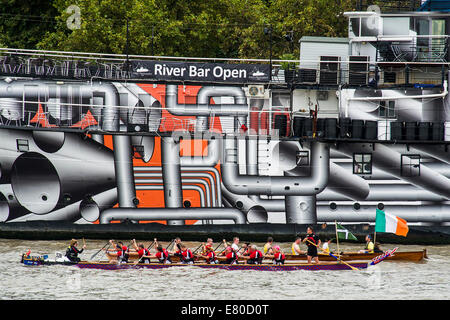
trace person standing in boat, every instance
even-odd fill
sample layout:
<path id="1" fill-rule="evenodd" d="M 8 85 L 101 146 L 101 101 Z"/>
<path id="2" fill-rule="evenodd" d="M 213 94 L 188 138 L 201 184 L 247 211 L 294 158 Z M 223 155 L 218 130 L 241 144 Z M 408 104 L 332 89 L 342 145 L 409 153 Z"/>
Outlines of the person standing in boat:
<path id="1" fill-rule="evenodd" d="M 320 247 L 321 241 L 318 236 L 314 233 L 313 229 L 311 226 L 307 228 L 307 234 L 303 241 L 307 246 L 307 257 L 308 263 L 311 263 L 313 258 L 316 263 L 319 263 L 318 253 L 317 248 Z"/>
<path id="2" fill-rule="evenodd" d="M 302 238 L 298 236 L 297 236 L 294 242 L 293 242 L 291 247 L 292 255 L 301 255 L 306 253 L 300 249 L 300 244 L 302 240 Z"/>
<path id="3" fill-rule="evenodd" d="M 81 260 L 78 256 L 78 254 L 82 253 L 86 247 L 85 243 L 82 248 L 83 249 L 78 249 L 77 246 L 78 246 L 78 242 L 76 239 L 72 239 L 66 251 L 66 257 L 72 262 L 80 262 Z"/>
<path id="4" fill-rule="evenodd" d="M 366 245 L 364 250 L 360 250 L 360 253 L 374 253 L 374 244 L 370 235 L 366 235 L 365 242 L 366 240 Z"/>
<path id="5" fill-rule="evenodd" d="M 273 243 L 273 239 L 272 237 L 268 237 L 267 241 L 263 248 L 263 253 L 266 254 L 271 254 L 269 255 L 273 254 L 273 250 L 272 247 Z"/>

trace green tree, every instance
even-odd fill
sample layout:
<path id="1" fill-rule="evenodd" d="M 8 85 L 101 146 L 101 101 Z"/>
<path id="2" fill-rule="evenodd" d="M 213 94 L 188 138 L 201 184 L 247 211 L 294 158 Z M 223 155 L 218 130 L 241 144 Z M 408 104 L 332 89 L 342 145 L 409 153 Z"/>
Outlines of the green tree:
<path id="1" fill-rule="evenodd" d="M 269 58 L 269 50 L 272 45 L 272 58 L 276 59 L 286 54 L 292 54 L 297 57 L 299 52 L 298 40 L 304 35 L 327 36 L 347 36 L 347 19 L 343 16 L 343 12 L 352 10 L 352 0 L 186 0 L 53 0 L 52 3 L 57 13 L 53 19 L 53 28 L 48 28 L 46 32 L 42 32 L 40 41 L 36 45 L 39 49 L 125 54 L 127 50 L 127 21 L 129 32 L 128 54 L 204 57 L 255 58 Z M 67 22 L 73 13 L 65 11 L 71 5 L 77 5 L 80 9 L 80 29 L 68 29 Z M 294 41 L 288 42 L 283 35 L 292 31 Z M 264 28 L 271 26 L 272 37 L 264 33 Z"/>
<path id="2" fill-rule="evenodd" d="M 59 13 L 49 0 L 20 1 L 16 0 L 2 0 L 0 7 L 0 44 L 7 47 L 14 48 L 35 49 L 37 43 L 41 40 L 43 35 L 47 32 L 53 32 L 55 27 L 54 17 Z"/>

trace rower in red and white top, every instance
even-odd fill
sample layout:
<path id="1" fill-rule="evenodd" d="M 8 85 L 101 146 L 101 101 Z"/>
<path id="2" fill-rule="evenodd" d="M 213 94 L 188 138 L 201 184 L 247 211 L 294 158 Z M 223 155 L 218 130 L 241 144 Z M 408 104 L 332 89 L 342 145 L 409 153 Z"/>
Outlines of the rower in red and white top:
<path id="1" fill-rule="evenodd" d="M 211 246 L 207 245 L 208 246 L 205 246 L 206 253 L 204 256 L 208 264 L 217 264 L 218 262 L 216 255 L 213 248 Z"/>
<path id="2" fill-rule="evenodd" d="M 194 256 L 190 249 L 185 246 L 185 245 L 181 243 L 180 245 L 180 249 L 177 253 L 181 254 L 180 259 L 181 257 L 181 262 L 187 264 L 193 264 L 194 262 Z"/>
<path id="3" fill-rule="evenodd" d="M 261 264 L 264 256 L 263 255 L 261 251 L 257 249 L 256 245 L 252 245 L 250 251 L 250 255 L 248 259 L 247 260 L 247 264 Z"/>
<path id="4" fill-rule="evenodd" d="M 273 247 L 272 248 L 274 253 L 273 256 L 273 263 L 277 265 L 281 265 L 284 264 L 285 260 L 285 254 L 282 252 L 280 247 L 279 246 L 275 246 Z"/>
<path id="5" fill-rule="evenodd" d="M 115 244 L 114 240 L 110 240 L 110 243 L 114 249 L 116 253 L 117 262 L 119 263 L 123 262 L 127 263 L 128 261 L 129 254 L 129 250 L 127 246 L 123 245 L 124 244 L 120 241 L 116 243 Z"/>
<path id="6" fill-rule="evenodd" d="M 235 251 L 229 246 L 225 248 L 224 254 L 227 260 L 223 261 L 220 261 L 220 264 L 237 264 L 238 262 L 238 257 Z"/>
<path id="7" fill-rule="evenodd" d="M 140 243 L 138 246 L 135 239 L 133 239 L 132 242 L 134 248 L 138 254 L 138 258 L 139 258 L 138 262 L 141 263 L 150 263 L 150 252 L 146 247 L 145 249 L 144 244 Z"/>
<path id="8" fill-rule="evenodd" d="M 161 246 L 163 245 L 158 245 L 156 249 L 157 250 L 156 257 L 160 263 L 164 263 L 168 264 L 172 263 L 171 259 L 170 258 L 169 253 L 166 249 Z"/>

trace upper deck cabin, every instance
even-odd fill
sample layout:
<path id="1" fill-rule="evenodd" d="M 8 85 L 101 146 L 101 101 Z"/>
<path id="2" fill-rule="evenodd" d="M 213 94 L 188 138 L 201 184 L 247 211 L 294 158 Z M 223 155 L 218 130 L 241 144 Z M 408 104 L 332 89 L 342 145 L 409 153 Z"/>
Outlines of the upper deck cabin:
<path id="1" fill-rule="evenodd" d="M 335 86 L 344 85 L 352 87 L 368 86 L 375 87 L 404 87 L 417 85 L 430 86 L 442 86 L 446 78 L 450 60 L 449 40 L 450 30 L 450 1 L 425 1 L 414 11 L 406 11 L 390 10 L 386 12 L 381 11 L 379 7 L 359 6 L 360 10 L 367 7 L 368 11 L 345 12 L 344 14 L 348 19 L 348 37 L 344 38 L 316 37 L 304 37 L 300 39 L 300 61 L 299 68 L 291 71 L 294 84 L 298 87 L 315 85 L 326 86 Z M 411 10 L 418 1 L 411 1 L 407 9 Z M 402 1 L 403 5 L 409 1 Z"/>

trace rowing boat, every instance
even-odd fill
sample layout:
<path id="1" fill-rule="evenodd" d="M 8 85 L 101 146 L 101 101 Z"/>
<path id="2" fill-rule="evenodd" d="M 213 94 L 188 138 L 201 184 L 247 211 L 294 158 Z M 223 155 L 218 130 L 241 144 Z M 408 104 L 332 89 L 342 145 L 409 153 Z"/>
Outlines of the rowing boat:
<path id="1" fill-rule="evenodd" d="M 428 258 L 426 248 L 421 251 L 398 251 L 393 255 L 385 259 L 388 261 L 402 261 L 417 262 L 421 261 L 426 258 Z M 369 253 L 349 252 L 345 252 L 340 255 L 340 259 L 344 261 L 358 261 L 371 260 L 381 253 Z M 307 257 L 305 254 L 299 255 L 286 254 L 286 261 L 306 261 Z M 334 258 L 326 254 L 319 254 L 319 261 L 334 261 Z M 129 254 L 129 261 L 137 260 L 138 256 L 137 252 L 130 251 Z M 106 255 L 109 260 L 116 260 L 116 254 L 107 252 Z M 180 260 L 177 256 L 171 256 L 172 261 L 177 262 Z M 219 261 L 223 261 L 227 258 L 220 256 L 216 257 Z M 196 255 L 196 260 L 205 260 L 200 255 Z M 245 260 L 241 256 L 239 259 L 240 261 Z M 337 256 L 336 252 L 333 254 Z"/>
<path id="2" fill-rule="evenodd" d="M 397 250 L 394 255 L 386 258 L 386 260 L 418 262 L 424 260 L 422 259 L 428 258 L 426 248 L 421 251 L 406 251 L 402 252 Z M 345 252 L 340 255 L 340 259 L 345 261 L 364 260 L 370 260 L 381 254 L 379 253 L 369 253 L 349 252 Z M 286 260 L 304 260 L 308 259 L 306 255 L 298 255 L 286 254 Z M 333 261 L 333 258 L 325 254 L 319 254 L 319 260 L 326 261 Z M 337 252 L 333 254 L 337 256 Z"/>
<path id="3" fill-rule="evenodd" d="M 117 263 L 90 261 L 71 262 L 65 261 L 48 260 L 48 257 L 42 256 L 30 256 L 22 255 L 21 261 L 24 265 L 31 266 L 61 265 L 68 266 L 75 266 L 81 269 L 119 270 L 126 269 L 164 269 L 174 267 L 196 267 L 210 269 L 235 270 L 279 271 L 284 271 L 307 270 L 315 271 L 322 270 L 352 270 L 351 267 L 359 269 L 364 269 L 368 267 L 370 262 L 364 261 L 347 264 L 338 261 L 332 262 L 310 263 L 290 263 L 282 265 L 268 264 L 249 264 L 245 263 L 233 264 L 214 264 L 198 263 L 190 264 L 174 263 L 170 264 L 154 263 Z"/>

